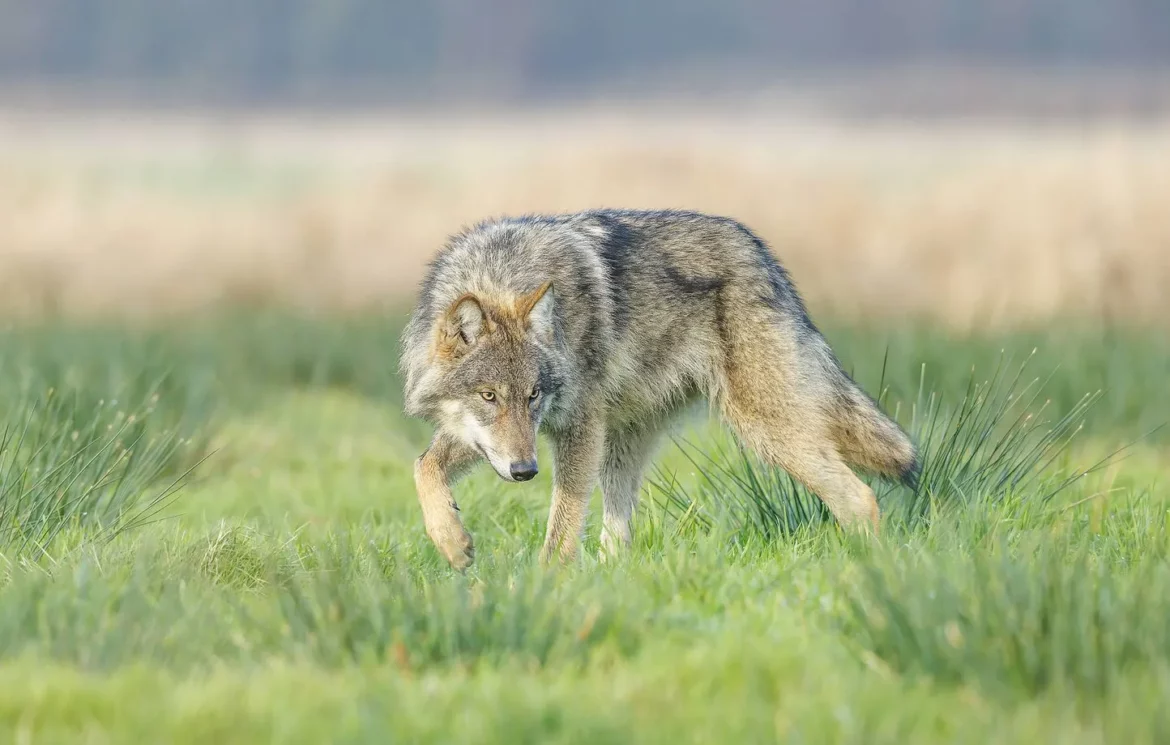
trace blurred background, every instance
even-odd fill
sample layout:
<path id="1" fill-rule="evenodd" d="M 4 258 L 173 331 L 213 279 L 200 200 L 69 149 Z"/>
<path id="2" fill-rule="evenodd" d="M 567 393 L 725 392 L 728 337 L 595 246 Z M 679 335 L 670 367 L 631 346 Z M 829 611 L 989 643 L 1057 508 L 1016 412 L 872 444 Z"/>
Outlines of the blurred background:
<path id="1" fill-rule="evenodd" d="M 405 306 L 430 255 L 460 226 L 496 214 L 610 206 L 695 208 L 738 217 L 762 234 L 792 271 L 815 312 L 842 318 L 914 317 L 969 329 L 1073 317 L 1113 323 L 1160 322 L 1170 310 L 1170 4 L 1153 0 L 822 0 L 816 3 L 751 0 L 507 0 L 404 2 L 396 0 L 0 0 L 0 312 L 9 319 L 76 317 L 156 318 L 228 305 L 353 312 Z"/>

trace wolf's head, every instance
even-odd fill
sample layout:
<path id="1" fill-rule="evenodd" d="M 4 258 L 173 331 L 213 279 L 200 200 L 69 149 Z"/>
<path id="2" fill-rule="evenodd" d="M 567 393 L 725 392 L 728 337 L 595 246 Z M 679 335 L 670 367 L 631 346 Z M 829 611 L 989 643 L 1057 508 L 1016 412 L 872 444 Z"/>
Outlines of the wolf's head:
<path id="1" fill-rule="evenodd" d="M 519 297 L 482 297 L 469 293 L 453 301 L 436 325 L 433 351 L 437 364 L 444 368 L 442 388 L 434 392 L 438 425 L 451 435 L 482 452 L 499 476 L 508 481 L 528 481 L 537 474 L 536 435 L 542 416 L 557 386 L 550 352 L 555 340 L 554 296 L 550 282 L 533 292 Z"/>

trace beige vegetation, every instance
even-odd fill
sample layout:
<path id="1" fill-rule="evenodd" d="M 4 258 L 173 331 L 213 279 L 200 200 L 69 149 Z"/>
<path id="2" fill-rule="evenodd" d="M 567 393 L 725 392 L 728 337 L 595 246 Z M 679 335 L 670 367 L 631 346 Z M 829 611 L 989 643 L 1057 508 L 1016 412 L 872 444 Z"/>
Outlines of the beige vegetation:
<path id="1" fill-rule="evenodd" d="M 504 213 L 570 210 L 599 206 L 691 208 L 736 216 L 770 241 L 817 312 L 851 317 L 925 315 L 964 327 L 1041 320 L 1063 314 L 1145 321 L 1170 318 L 1170 124 L 1023 127 L 1019 125 L 866 126 L 781 120 L 756 113 L 742 119 L 675 112 L 622 115 L 595 111 L 525 116 L 372 117 L 329 120 L 260 118 L 232 122 L 104 116 L 5 116 L 0 119 L 0 312 L 9 317 L 106 315 L 148 317 L 221 303 L 271 304 L 346 311 L 402 303 L 446 234 L 472 221 Z"/>

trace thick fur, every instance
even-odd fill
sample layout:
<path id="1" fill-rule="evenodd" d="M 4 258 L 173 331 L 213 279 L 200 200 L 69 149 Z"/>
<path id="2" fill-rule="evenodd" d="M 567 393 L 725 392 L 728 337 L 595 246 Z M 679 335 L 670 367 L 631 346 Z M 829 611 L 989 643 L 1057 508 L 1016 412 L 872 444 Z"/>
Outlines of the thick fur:
<path id="1" fill-rule="evenodd" d="M 460 522 L 450 488 L 463 468 L 485 457 L 505 480 L 534 456 L 537 429 L 550 436 L 555 460 L 553 501 L 543 556 L 574 557 L 591 492 L 600 483 L 604 499 L 603 544 L 608 553 L 626 544 L 645 468 L 673 415 L 696 398 L 706 397 L 743 442 L 768 462 L 782 468 L 819 495 L 841 524 L 878 526 L 878 508 L 871 490 L 851 471 L 850 465 L 913 484 L 919 469 L 913 442 L 848 376 L 811 320 L 789 277 L 760 238 L 735 220 L 692 212 L 604 210 L 567 215 L 508 218 L 485 222 L 452 238 L 434 260 L 405 334 L 402 358 L 407 413 L 435 424 L 435 439 L 415 470 L 428 533 L 451 563 L 461 569 L 473 560 L 472 542 Z"/>

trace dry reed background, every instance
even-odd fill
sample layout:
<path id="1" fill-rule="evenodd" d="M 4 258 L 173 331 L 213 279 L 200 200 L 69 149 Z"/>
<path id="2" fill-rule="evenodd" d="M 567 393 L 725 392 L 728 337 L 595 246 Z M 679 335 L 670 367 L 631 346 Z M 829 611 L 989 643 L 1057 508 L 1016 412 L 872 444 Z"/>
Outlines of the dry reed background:
<path id="1" fill-rule="evenodd" d="M 496 214 L 608 206 L 693 208 L 734 215 L 764 235 L 791 270 L 815 311 L 844 317 L 925 316 L 967 328 L 1076 315 L 1113 321 L 1160 321 L 1170 315 L 1170 125 L 854 125 L 785 120 L 779 117 L 593 111 L 502 117 L 372 117 L 322 121 L 261 118 L 234 121 L 5 115 L 0 121 L 0 312 L 9 318 L 94 316 L 151 317 L 225 303 L 350 311 L 402 303 L 445 235 L 465 224 Z"/>

